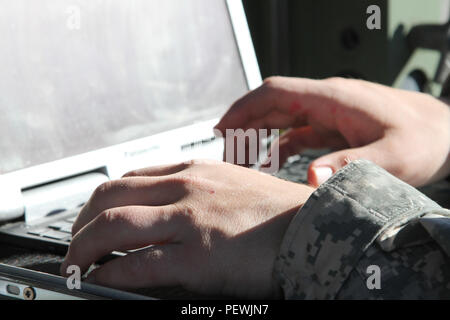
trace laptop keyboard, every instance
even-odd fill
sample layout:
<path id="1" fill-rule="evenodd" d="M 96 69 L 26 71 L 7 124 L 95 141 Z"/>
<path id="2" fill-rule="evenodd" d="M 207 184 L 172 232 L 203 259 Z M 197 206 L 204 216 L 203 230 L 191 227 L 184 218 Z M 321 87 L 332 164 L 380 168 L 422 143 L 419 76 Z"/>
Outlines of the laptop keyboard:
<path id="1" fill-rule="evenodd" d="M 14 234 L 20 236 L 20 234 L 36 239 L 52 242 L 56 242 L 64 247 L 68 247 L 68 246 L 72 239 L 72 226 L 75 221 L 80 209 L 80 207 L 58 213 L 49 216 L 39 222 L 32 224 L 27 224 L 21 223 L 17 226 L 6 227 L 6 229 L 1 228 L 3 233 Z M 284 179 L 299 183 L 305 183 L 307 180 L 307 170 L 310 162 L 323 154 L 323 152 L 311 151 L 298 156 L 291 157 L 283 166 L 275 176 Z"/>
<path id="2" fill-rule="evenodd" d="M 73 210 L 62 213 L 64 217 L 59 218 L 56 220 L 48 222 L 34 226 L 27 226 L 27 234 L 60 241 L 70 242 L 72 238 L 72 227 L 78 213 L 79 208 Z"/>
<path id="3" fill-rule="evenodd" d="M 308 184 L 307 174 L 310 163 L 314 160 L 328 153 L 328 150 L 308 150 L 299 155 L 291 156 L 278 172 L 273 175 L 276 177 L 290 181 L 298 183 Z"/>

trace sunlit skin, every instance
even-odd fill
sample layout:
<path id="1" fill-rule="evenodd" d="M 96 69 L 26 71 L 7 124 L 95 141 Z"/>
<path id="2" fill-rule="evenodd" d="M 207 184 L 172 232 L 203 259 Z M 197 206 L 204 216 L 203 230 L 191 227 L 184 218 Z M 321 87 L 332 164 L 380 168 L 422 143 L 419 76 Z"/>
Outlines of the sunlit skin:
<path id="1" fill-rule="evenodd" d="M 329 148 L 338 151 L 318 159 L 311 164 L 308 176 L 309 183 L 316 186 L 321 183 L 315 173 L 317 168 L 328 167 L 335 172 L 352 160 L 363 158 L 373 161 L 401 179 L 415 186 L 422 186 L 441 179 L 450 173 L 450 109 L 446 103 L 429 95 L 396 89 L 364 81 L 336 78 L 317 80 L 294 78 L 273 77 L 266 80 L 262 86 L 236 102 L 225 115 L 215 129 L 221 130 L 241 128 L 289 129 L 278 141 L 280 152 L 280 163 L 285 162 L 288 157 L 298 153 L 307 148 Z"/>
<path id="2" fill-rule="evenodd" d="M 220 162 L 195 161 L 187 163 L 149 168 L 131 172 L 122 179 L 106 183 L 98 188 L 81 211 L 73 227 L 73 240 L 60 272 L 65 276 L 68 265 L 78 265 L 84 272 L 93 263 L 110 252 L 153 246 L 110 261 L 91 273 L 88 281 L 119 288 L 182 286 L 194 292 L 251 298 L 264 298 L 283 297 L 272 276 L 274 263 L 289 222 L 314 191 L 313 187 L 286 181 L 246 168 Z M 363 158 L 373 161 L 413 185 L 424 185 L 450 174 L 450 110 L 444 102 L 423 94 L 403 91 L 357 80 L 331 79 L 319 81 L 302 79 L 270 78 L 258 89 L 248 94 L 233 105 L 217 126 L 219 130 L 243 128 L 291 128 L 279 140 L 282 160 L 306 148 L 321 148 L 328 147 L 341 150 L 314 161 L 309 170 L 309 180 L 314 186 L 319 184 L 316 167 L 329 167 L 334 172 L 351 160 Z"/>
<path id="3" fill-rule="evenodd" d="M 149 168 L 129 173 L 123 179 L 107 183 L 99 187 L 81 211 L 73 227 L 73 239 L 61 271 L 64 276 L 69 265 L 78 265 L 84 273 L 94 261 L 114 250 L 128 250 L 155 244 L 155 246 L 108 262 L 91 274 L 89 281 L 120 288 L 171 286 L 182 286 L 192 291 L 207 294 L 219 294 L 240 297 L 255 297 L 264 298 L 279 297 L 279 291 L 272 279 L 272 269 L 285 231 L 293 216 L 315 190 L 311 187 L 286 181 L 249 169 L 221 162 L 203 161 L 194 161 L 177 165 Z"/>

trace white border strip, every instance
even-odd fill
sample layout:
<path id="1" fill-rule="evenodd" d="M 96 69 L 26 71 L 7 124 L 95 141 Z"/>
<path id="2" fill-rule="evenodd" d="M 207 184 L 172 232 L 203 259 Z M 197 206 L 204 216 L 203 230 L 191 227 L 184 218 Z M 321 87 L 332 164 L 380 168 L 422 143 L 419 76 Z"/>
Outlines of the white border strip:
<path id="1" fill-rule="evenodd" d="M 243 0 L 227 0 L 227 3 L 229 12 L 234 30 L 235 37 L 240 53 L 243 66 L 247 79 L 248 86 L 250 90 L 256 89 L 258 87 L 262 84 L 262 79 L 258 63 L 253 44 L 242 1 Z"/>
<path id="2" fill-rule="evenodd" d="M 22 188 L 70 176 L 106 166 L 112 179 L 115 178 L 124 168 L 124 162 L 134 162 L 123 158 L 124 152 L 130 152 L 153 144 L 166 146 L 165 150 L 158 150 L 147 155 L 147 165 L 158 164 L 162 159 L 154 159 L 162 156 L 166 159 L 178 161 L 180 156 L 179 151 L 180 145 L 187 143 L 186 139 L 206 137 L 210 136 L 212 127 L 217 123 L 218 119 L 214 119 L 186 127 L 177 129 L 102 149 L 74 156 L 60 160 L 0 175 L 0 185 L 12 192 L 19 193 Z M 253 90 L 261 85 L 262 80 L 242 1 L 238 0 L 224 0 L 226 2 L 236 42 L 240 53 L 241 61 L 249 89 Z M 195 154 L 201 157 L 203 153 Z"/>

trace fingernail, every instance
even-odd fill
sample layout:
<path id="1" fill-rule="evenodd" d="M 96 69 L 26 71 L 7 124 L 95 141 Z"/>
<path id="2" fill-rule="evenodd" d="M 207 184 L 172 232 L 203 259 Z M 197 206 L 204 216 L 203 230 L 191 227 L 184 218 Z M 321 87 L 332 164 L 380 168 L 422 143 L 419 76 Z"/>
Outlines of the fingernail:
<path id="1" fill-rule="evenodd" d="M 332 168 L 328 167 L 317 167 L 313 169 L 313 170 L 315 174 L 317 183 L 319 185 L 323 184 L 326 181 L 333 175 L 333 171 Z"/>

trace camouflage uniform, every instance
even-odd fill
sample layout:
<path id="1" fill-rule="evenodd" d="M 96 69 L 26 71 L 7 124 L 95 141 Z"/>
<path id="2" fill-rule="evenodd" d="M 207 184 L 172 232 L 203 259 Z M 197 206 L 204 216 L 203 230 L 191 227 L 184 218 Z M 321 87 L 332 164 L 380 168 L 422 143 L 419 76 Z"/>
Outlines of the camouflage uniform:
<path id="1" fill-rule="evenodd" d="M 356 160 L 339 171 L 323 185 L 318 188 L 293 219 L 283 240 L 280 252 L 275 265 L 274 276 L 280 285 L 286 299 L 383 299 L 450 298 L 450 211 L 442 208 L 414 188 L 394 177 L 381 168 L 365 160 Z M 369 289 L 367 282 L 373 273 L 366 268 L 373 265 L 378 266 L 380 269 L 381 289 Z"/>

